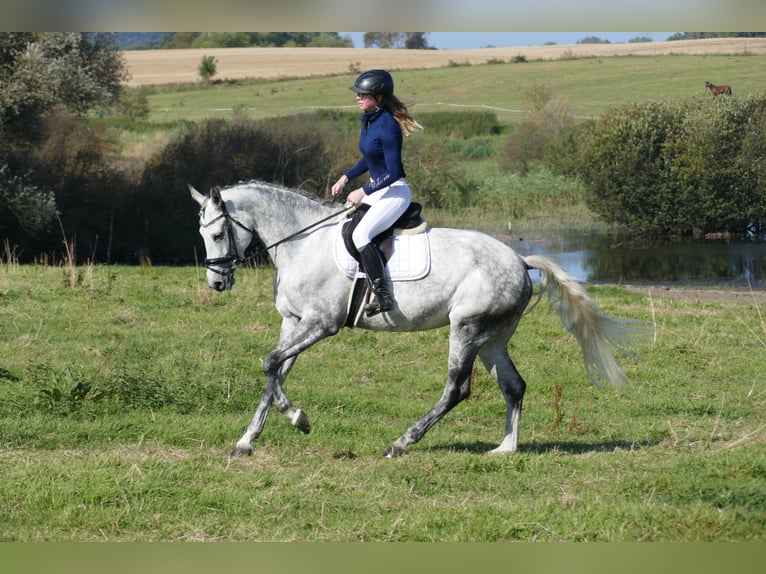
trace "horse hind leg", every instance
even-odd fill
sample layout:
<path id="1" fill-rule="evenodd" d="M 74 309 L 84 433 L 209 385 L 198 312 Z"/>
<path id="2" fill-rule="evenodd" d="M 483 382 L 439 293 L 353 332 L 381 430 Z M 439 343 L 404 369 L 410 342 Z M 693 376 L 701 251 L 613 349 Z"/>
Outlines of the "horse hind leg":
<path id="1" fill-rule="evenodd" d="M 447 382 L 441 397 L 434 407 L 415 423 L 384 452 L 385 458 L 393 458 L 406 453 L 409 446 L 417 442 L 445 415 L 460 402 L 469 396 L 471 391 L 470 386 L 471 374 L 476 354 L 475 338 L 464 332 L 457 335 L 453 329 L 450 339 L 450 350 Z M 469 345 L 466 341 L 472 341 Z"/>
<path id="2" fill-rule="evenodd" d="M 508 355 L 507 346 L 507 340 L 493 342 L 479 350 L 479 358 L 489 373 L 497 382 L 502 392 L 506 402 L 506 416 L 504 437 L 500 445 L 490 453 L 512 453 L 517 450 L 523 400 L 526 384 Z"/>

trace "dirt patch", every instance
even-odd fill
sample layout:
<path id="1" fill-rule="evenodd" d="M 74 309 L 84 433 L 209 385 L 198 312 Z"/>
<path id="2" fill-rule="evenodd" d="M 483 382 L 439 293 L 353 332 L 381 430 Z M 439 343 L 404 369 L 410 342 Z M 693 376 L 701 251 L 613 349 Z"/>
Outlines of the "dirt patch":
<path id="1" fill-rule="evenodd" d="M 322 76 L 348 73 L 371 68 L 386 68 L 392 70 L 438 68 L 451 65 L 484 64 L 493 61 L 511 61 L 517 57 L 523 57 L 529 61 L 636 55 L 652 56 L 678 54 L 766 54 L 766 38 L 718 38 L 714 39 L 617 44 L 585 44 L 484 48 L 468 50 L 426 50 L 339 48 L 234 48 L 126 51 L 124 55 L 131 77 L 127 84 L 133 86 L 195 82 L 199 80 L 198 67 L 203 56 L 215 56 L 217 63 L 217 80 L 240 80 L 248 78 L 274 79 L 279 78 Z"/>

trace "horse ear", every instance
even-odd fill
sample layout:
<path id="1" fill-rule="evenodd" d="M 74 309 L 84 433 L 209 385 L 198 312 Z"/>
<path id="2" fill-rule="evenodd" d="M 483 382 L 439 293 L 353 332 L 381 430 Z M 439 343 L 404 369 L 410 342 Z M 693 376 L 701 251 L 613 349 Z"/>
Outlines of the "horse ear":
<path id="1" fill-rule="evenodd" d="M 201 206 L 205 202 L 206 198 L 203 194 L 196 190 L 191 184 L 187 184 L 189 188 L 190 193 L 193 199 Z"/>
<path id="2" fill-rule="evenodd" d="M 215 204 L 219 204 L 222 201 L 220 188 L 218 186 L 214 186 L 211 190 L 211 198 Z"/>

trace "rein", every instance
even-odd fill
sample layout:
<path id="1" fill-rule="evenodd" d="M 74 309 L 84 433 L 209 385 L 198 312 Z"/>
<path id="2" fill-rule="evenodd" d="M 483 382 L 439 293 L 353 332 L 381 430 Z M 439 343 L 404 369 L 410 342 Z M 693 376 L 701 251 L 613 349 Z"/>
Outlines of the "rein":
<path id="1" fill-rule="evenodd" d="M 343 214 L 350 214 L 356 211 L 357 206 L 352 204 L 347 204 L 344 209 L 319 220 L 290 235 L 279 240 L 265 247 L 258 249 L 250 258 L 262 252 L 266 252 L 270 249 L 279 245 L 331 219 Z"/>
<path id="2" fill-rule="evenodd" d="M 225 201 L 220 202 L 221 214 L 205 224 L 200 225 L 206 228 L 223 217 L 225 221 L 224 231 L 228 236 L 230 253 L 226 256 L 209 259 L 205 259 L 205 267 L 223 276 L 227 276 L 233 274 L 236 267 L 240 262 L 244 262 L 257 256 L 258 254 L 268 252 L 268 250 L 281 244 L 331 219 L 343 214 L 350 214 L 357 210 L 357 206 L 352 204 L 346 204 L 343 209 L 319 220 L 265 247 L 258 247 L 255 252 L 248 255 L 239 255 L 231 228 L 232 223 L 255 236 L 256 231 L 246 226 L 229 214 L 225 206 Z"/>

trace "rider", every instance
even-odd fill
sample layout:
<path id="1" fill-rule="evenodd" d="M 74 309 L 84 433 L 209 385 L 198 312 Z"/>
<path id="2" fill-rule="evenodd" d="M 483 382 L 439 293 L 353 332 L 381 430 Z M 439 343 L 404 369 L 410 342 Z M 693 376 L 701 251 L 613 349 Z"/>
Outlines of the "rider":
<path id="1" fill-rule="evenodd" d="M 385 279 L 382 255 L 373 238 L 391 226 L 405 212 L 411 201 L 411 191 L 406 179 L 401 155 L 403 136 L 422 130 L 422 126 L 411 116 L 407 108 L 394 94 L 394 80 L 386 70 L 372 69 L 361 74 L 350 88 L 356 95 L 358 106 L 362 110 L 359 146 L 362 156 L 355 165 L 342 175 L 332 187 L 332 194 L 337 197 L 348 182 L 368 172 L 371 181 L 349 193 L 347 200 L 354 205 L 367 204 L 369 208 L 352 234 L 352 240 L 360 255 L 361 261 L 376 299 L 365 308 L 367 316 L 390 310 L 393 304 Z"/>

